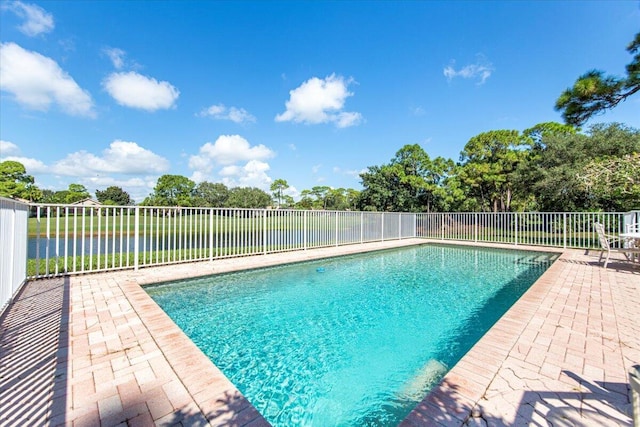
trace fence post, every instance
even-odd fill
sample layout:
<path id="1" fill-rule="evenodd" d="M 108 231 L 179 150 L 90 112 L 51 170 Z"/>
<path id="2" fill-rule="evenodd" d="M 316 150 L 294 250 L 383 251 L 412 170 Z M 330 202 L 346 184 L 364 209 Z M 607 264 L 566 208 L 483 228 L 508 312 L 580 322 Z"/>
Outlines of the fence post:
<path id="1" fill-rule="evenodd" d="M 445 230 L 444 232 L 445 226 L 445 215 L 443 212 L 441 215 L 441 240 L 445 241 L 444 240 L 444 238 Z"/>
<path id="2" fill-rule="evenodd" d="M 381 215 L 381 241 L 384 242 L 384 212 L 382 212 Z"/>
<path id="3" fill-rule="evenodd" d="M 398 225 L 399 240 L 402 240 L 402 213 L 398 213 L 398 217 L 399 227 Z"/>
<path id="4" fill-rule="evenodd" d="M 336 247 L 339 246 L 339 233 L 338 229 L 339 217 L 337 210 L 335 213 L 334 211 L 335 219 L 335 245 Z"/>
<path id="5" fill-rule="evenodd" d="M 563 212 L 563 248 L 566 249 L 567 247 L 567 216 L 566 212 Z"/>
<path id="6" fill-rule="evenodd" d="M 307 250 L 307 244 L 308 246 L 307 239 L 308 228 L 307 217 L 308 211 L 305 210 L 303 213 L 303 242 L 304 250 Z"/>
<path id="7" fill-rule="evenodd" d="M 60 218 L 60 211 L 63 207 L 59 207 L 55 212 L 55 247 L 54 251 L 55 261 L 53 274 L 57 276 L 59 268 L 58 264 L 60 252 L 59 249 L 59 240 Z M 100 230 L 100 227 L 97 228 Z"/>
<path id="8" fill-rule="evenodd" d="M 267 210 L 263 208 L 263 254 L 266 255 L 267 253 Z"/>
<path id="9" fill-rule="evenodd" d="M 476 211 L 474 214 L 474 242 L 477 243 L 478 241 L 478 214 Z"/>
<path id="10" fill-rule="evenodd" d="M 413 230 L 412 237 L 415 238 L 417 237 L 417 214 L 414 213 L 413 216 Z"/>
<path id="11" fill-rule="evenodd" d="M 361 212 L 360 215 L 360 243 L 362 244 L 364 240 L 364 212 Z"/>
<path id="12" fill-rule="evenodd" d="M 514 216 L 515 218 L 514 222 L 515 230 L 515 246 L 519 245 L 518 244 L 518 213 L 516 212 L 514 212 Z"/>
<path id="13" fill-rule="evenodd" d="M 50 234 L 51 222 L 51 207 L 47 205 L 46 216 L 46 239 L 47 245 L 45 249 L 45 274 L 47 277 L 49 273 L 50 246 L 51 240 Z"/>
<path id="14" fill-rule="evenodd" d="M 213 246 L 214 230 L 214 208 L 209 208 L 209 240 L 208 244 L 209 256 L 209 260 L 213 262 L 214 252 Z"/>
<path id="15" fill-rule="evenodd" d="M 4 274 L 0 274 L 0 289 L 3 291 L 1 296 L 3 300 L 0 300 L 0 308 L 12 301 L 13 295 L 16 288 L 14 288 L 16 271 L 16 261 L 15 263 L 17 240 L 18 238 L 16 234 L 17 229 L 16 225 L 17 211 L 18 203 L 12 200 L 11 204 L 10 217 L 9 219 L 10 225 L 8 229 L 10 234 L 3 239 L 5 243 L 10 242 L 8 253 L 8 259 L 12 260 L 6 276 L 6 283 L 1 283 L 2 279 L 5 279 Z M 24 234 L 28 237 L 28 232 Z M 22 278 L 23 283 L 26 278 Z M 4 252 L 1 248 L 0 252 Z"/>
<path id="16" fill-rule="evenodd" d="M 141 207 L 135 206 L 134 213 L 134 269 L 136 272 L 139 268 L 139 251 L 140 229 L 139 223 L 140 215 L 139 211 Z"/>

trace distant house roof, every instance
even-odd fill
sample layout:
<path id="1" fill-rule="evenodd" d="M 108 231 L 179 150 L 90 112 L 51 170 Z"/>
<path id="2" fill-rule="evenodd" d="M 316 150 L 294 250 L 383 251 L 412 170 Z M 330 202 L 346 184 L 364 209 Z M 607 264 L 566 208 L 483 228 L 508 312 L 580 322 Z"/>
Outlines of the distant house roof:
<path id="1" fill-rule="evenodd" d="M 83 206 L 88 206 L 99 207 L 103 205 L 100 202 L 90 198 L 86 198 L 73 203 L 72 204 L 72 205 Z"/>

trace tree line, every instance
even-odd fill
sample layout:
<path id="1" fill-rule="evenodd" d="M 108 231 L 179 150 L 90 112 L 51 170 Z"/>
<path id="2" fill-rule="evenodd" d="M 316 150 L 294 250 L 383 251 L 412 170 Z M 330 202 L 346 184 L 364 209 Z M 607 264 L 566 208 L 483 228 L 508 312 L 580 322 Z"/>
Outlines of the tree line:
<path id="1" fill-rule="evenodd" d="M 594 125 L 585 133 L 572 126 L 550 122 L 539 124 L 522 132 L 514 130 L 496 130 L 482 133 L 470 139 L 461 152 L 459 163 L 440 157 L 433 159 L 418 145 L 404 145 L 387 165 L 369 167 L 361 176 L 364 189 L 359 198 L 359 209 L 367 210 L 423 212 L 440 211 L 482 211 L 486 212 L 531 211 L 625 211 L 640 208 L 640 131 L 620 124 Z"/>
<path id="2" fill-rule="evenodd" d="M 424 149 L 416 144 L 402 146 L 388 163 L 368 167 L 361 175 L 362 190 L 317 186 L 301 191 L 297 202 L 286 192 L 290 187 L 285 179 L 277 179 L 272 182 L 269 193 L 258 188 L 244 187 L 229 188 L 223 183 L 195 182 L 181 175 L 162 175 L 151 193 L 139 205 L 156 206 L 313 209 L 418 212 L 475 211 L 488 212 L 531 211 L 626 211 L 640 208 L 640 131 L 617 123 L 593 125 L 585 133 L 570 125 L 547 122 L 522 131 L 512 130 L 492 130 L 472 137 L 463 148 L 458 162 L 440 157 L 432 159 Z M 0 195 L 47 203 L 69 204 L 91 197 L 89 192 L 82 184 L 70 184 L 68 189 L 59 191 L 40 190 L 18 161 L 0 162 Z M 95 192 L 98 201 L 106 205 L 129 205 L 133 203 L 130 195 L 119 187 L 112 186 Z"/>

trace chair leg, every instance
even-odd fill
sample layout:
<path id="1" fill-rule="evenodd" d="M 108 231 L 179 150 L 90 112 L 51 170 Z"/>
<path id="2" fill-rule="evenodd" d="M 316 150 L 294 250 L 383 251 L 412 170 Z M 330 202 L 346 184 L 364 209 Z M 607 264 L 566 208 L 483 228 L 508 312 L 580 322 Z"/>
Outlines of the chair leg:
<path id="1" fill-rule="evenodd" d="M 605 270 L 607 267 L 607 263 L 608 265 L 610 255 L 610 251 L 607 251 L 607 254 L 604 265 Z"/>

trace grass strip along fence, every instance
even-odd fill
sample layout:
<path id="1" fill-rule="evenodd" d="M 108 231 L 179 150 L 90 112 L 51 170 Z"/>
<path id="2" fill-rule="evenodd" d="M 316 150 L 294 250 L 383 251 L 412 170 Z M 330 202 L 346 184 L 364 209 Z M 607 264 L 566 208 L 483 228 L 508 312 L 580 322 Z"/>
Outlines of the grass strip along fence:
<path id="1" fill-rule="evenodd" d="M 63 205 L 31 205 L 32 216 L 28 221 L 28 250 L 27 277 L 33 278 L 160 265 L 194 261 L 243 256 L 416 237 L 445 241 L 452 240 L 573 248 L 598 248 L 598 240 L 593 228 L 593 222 L 601 222 L 612 235 L 621 232 L 626 224 L 640 219 L 640 212 L 622 213 L 403 213 L 284 210 L 118 206 L 90 207 Z"/>

